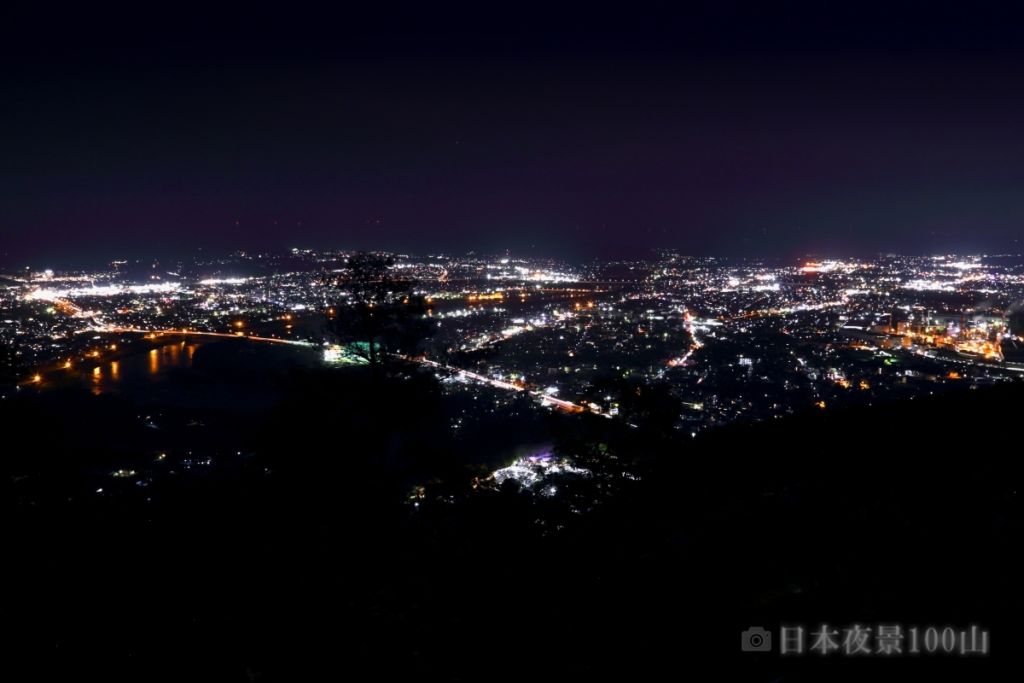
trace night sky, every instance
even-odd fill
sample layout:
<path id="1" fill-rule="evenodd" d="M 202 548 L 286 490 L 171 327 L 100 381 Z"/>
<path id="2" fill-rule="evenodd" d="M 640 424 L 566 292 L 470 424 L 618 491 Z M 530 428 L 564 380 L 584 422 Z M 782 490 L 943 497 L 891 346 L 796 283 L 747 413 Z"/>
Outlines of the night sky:
<path id="1" fill-rule="evenodd" d="M 882 251 L 933 253 L 942 250 L 1020 252 L 1024 221 L 1024 15 L 1006 10 L 983 11 L 972 2 L 926 2 L 902 4 L 710 3 L 707 10 L 626 3 L 616 10 L 482 2 L 474 6 L 389 5 L 382 10 L 315 10 L 284 2 L 277 12 L 168 4 L 161 10 L 0 9 L 0 268 L 101 263 L 113 259 L 299 247 L 379 248 L 413 252 L 548 254 L 574 259 L 644 255 L 654 248 L 723 255 L 867 255 Z"/>

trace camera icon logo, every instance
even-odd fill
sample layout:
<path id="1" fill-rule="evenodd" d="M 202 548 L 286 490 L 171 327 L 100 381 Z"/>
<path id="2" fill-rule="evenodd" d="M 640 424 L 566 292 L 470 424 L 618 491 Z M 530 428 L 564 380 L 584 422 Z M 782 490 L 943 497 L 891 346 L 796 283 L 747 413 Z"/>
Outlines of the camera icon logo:
<path id="1" fill-rule="evenodd" d="M 751 627 L 741 633 L 741 650 L 745 652 L 770 652 L 772 648 L 772 642 L 771 633 L 762 627 Z"/>

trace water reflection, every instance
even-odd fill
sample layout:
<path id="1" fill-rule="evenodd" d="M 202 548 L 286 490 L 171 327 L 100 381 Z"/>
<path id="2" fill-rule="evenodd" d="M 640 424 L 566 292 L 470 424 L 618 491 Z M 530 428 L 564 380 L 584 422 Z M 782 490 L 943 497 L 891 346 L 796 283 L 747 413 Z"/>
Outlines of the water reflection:
<path id="1" fill-rule="evenodd" d="M 102 386 L 101 388 L 103 372 L 101 366 L 97 366 L 92 370 L 91 387 L 91 391 L 94 395 L 98 395 L 102 393 Z"/>
<path id="2" fill-rule="evenodd" d="M 166 345 L 94 367 L 88 377 L 90 388 L 93 394 L 99 395 L 105 392 L 118 390 L 122 385 L 122 369 L 124 372 L 124 380 L 132 383 L 153 381 L 163 378 L 167 371 L 173 368 L 187 368 L 192 366 L 194 355 L 199 344 L 182 342 Z"/>
<path id="3" fill-rule="evenodd" d="M 273 405 L 281 398 L 274 379 L 291 366 L 319 367 L 320 356 L 315 349 L 284 348 L 270 344 L 244 344 L 245 352 L 236 358 L 232 355 L 241 351 L 242 344 L 235 341 L 187 341 L 183 345 L 180 340 L 162 342 L 157 346 L 122 350 L 119 359 L 104 362 L 98 359 L 81 366 L 74 376 L 86 390 L 96 395 L 111 395 L 147 403 L 155 403 L 192 408 L 244 410 L 263 410 Z M 210 353 L 207 368 L 198 368 L 192 361 L 202 365 L 203 354 L 195 351 L 201 347 Z M 238 372 L 245 372 L 246 381 L 238 381 Z"/>

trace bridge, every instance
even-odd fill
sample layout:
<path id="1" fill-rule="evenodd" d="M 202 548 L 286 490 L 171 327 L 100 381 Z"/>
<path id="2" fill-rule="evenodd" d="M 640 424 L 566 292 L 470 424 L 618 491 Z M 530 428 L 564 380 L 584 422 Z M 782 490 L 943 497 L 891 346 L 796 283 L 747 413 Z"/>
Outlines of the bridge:
<path id="1" fill-rule="evenodd" d="M 298 346 L 309 348 L 316 347 L 313 343 L 308 341 L 283 339 L 272 337 L 266 337 L 254 335 L 247 335 L 243 332 L 227 333 L 191 330 L 186 328 L 178 329 L 151 329 L 127 327 L 101 326 L 84 329 L 84 331 L 100 333 L 130 334 L 135 333 L 141 334 L 149 338 L 170 335 L 193 336 L 236 339 L 241 339 Z"/>

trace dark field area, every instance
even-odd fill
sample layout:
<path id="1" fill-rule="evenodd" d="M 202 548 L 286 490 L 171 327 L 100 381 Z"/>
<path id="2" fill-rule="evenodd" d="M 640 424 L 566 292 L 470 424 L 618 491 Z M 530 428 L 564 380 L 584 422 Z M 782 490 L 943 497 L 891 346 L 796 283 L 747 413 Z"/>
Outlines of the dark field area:
<path id="1" fill-rule="evenodd" d="M 616 676 L 652 679 L 667 671 L 678 677 L 762 681 L 910 678 L 988 679 L 1014 664 L 1021 606 L 1021 540 L 1019 389 L 981 389 L 935 398 L 728 428 L 688 441 L 594 417 L 554 415 L 531 430 L 595 468 L 628 469 L 641 480 L 605 489 L 589 480 L 559 484 L 599 503 L 583 515 L 570 509 L 574 493 L 551 500 L 510 486 L 470 486 L 483 471 L 463 458 L 468 448 L 436 429 L 437 389 L 430 379 L 390 379 L 345 372 L 330 376 L 292 375 L 284 399 L 272 410 L 247 418 L 247 435 L 234 460 L 219 456 L 208 469 L 176 460 L 177 476 L 154 477 L 141 493 L 83 496 L 83 480 L 126 461 L 100 434 L 131 421 L 124 406 L 107 397 L 62 396 L 75 419 L 53 420 L 52 397 L 4 411 L 8 535 L 10 654 L 4 659 L 15 680 L 79 677 L 88 670 L 108 680 L 311 680 L 314 672 L 357 677 L 365 670 L 432 680 Z M 894 660 L 765 656 L 739 652 L 739 632 L 751 625 L 822 623 L 982 624 L 993 636 L 988 659 L 929 656 Z M 432 482 L 418 507 L 405 500 L 416 482 Z M 135 448 L 154 430 L 141 426 L 120 440 Z"/>

